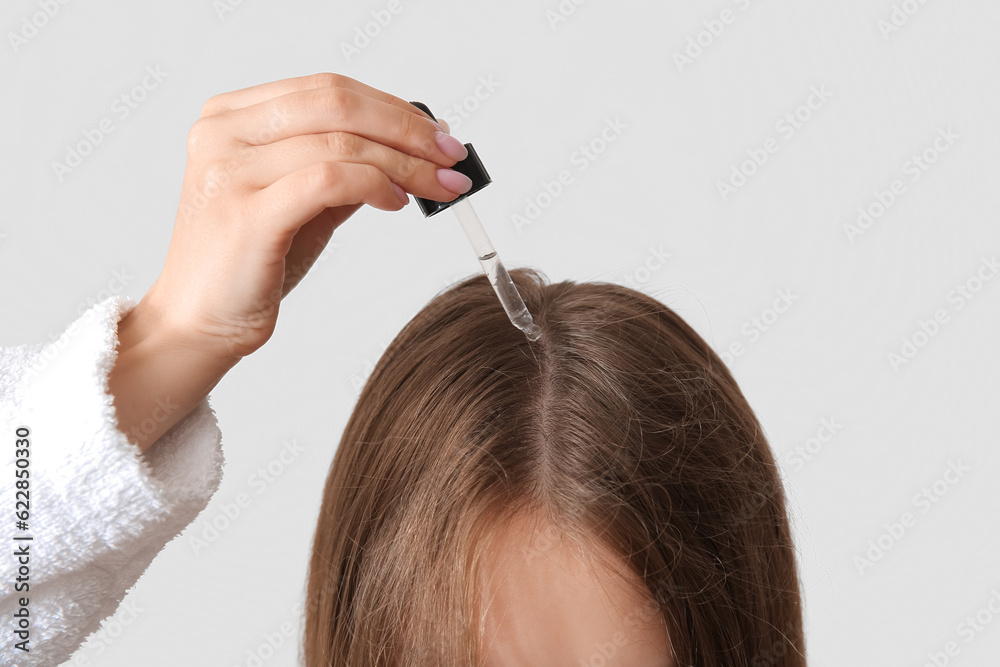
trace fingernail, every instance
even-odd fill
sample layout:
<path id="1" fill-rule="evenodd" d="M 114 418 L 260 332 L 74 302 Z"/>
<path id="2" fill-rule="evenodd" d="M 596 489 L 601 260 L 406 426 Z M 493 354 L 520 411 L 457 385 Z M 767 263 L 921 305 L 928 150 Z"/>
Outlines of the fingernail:
<path id="1" fill-rule="evenodd" d="M 392 185 L 395 192 L 400 201 L 404 204 L 404 206 L 408 204 L 410 200 L 407 194 L 404 189 L 397 184 L 393 183 Z"/>
<path id="2" fill-rule="evenodd" d="M 463 194 L 470 190 L 472 186 L 472 182 L 470 178 L 459 172 L 449 169 L 437 169 L 437 178 L 440 184 L 447 189 L 458 194 Z"/>
<path id="3" fill-rule="evenodd" d="M 468 157 L 468 151 L 460 141 L 454 137 L 446 133 L 440 131 L 435 133 L 435 137 L 437 144 L 443 153 L 454 160 L 461 161 Z"/>

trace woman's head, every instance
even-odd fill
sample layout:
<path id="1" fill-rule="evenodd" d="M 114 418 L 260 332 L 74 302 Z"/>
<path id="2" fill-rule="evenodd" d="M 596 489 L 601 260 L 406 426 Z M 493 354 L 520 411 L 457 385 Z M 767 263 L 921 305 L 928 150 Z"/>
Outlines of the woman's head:
<path id="1" fill-rule="evenodd" d="M 499 667 L 509 665 L 804 666 L 799 589 L 784 497 L 774 461 L 756 418 L 726 368 L 706 343 L 669 308 L 642 293 L 610 284 L 547 283 L 536 273 L 520 270 L 511 275 L 544 335 L 534 344 L 510 324 L 485 277 L 472 278 L 438 296 L 402 330 L 376 366 L 347 425 L 326 484 L 310 568 L 305 652 L 307 665 L 433 665 Z"/>

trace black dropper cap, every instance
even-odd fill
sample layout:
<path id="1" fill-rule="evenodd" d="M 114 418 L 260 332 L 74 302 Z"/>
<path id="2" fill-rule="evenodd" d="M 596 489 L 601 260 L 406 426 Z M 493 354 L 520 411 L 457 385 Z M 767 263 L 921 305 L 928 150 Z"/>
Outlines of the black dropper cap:
<path id="1" fill-rule="evenodd" d="M 490 177 L 472 144 L 466 142 L 465 146 L 468 152 L 467 158 L 455 164 L 452 169 L 469 177 L 472 181 L 472 186 L 469 191 L 448 202 L 440 202 L 418 197 L 414 197 L 418 203 L 425 217 L 430 217 L 450 207 L 482 189 L 492 182 Z M 437 118 L 424 103 L 411 101 L 409 102 L 433 118 Z"/>

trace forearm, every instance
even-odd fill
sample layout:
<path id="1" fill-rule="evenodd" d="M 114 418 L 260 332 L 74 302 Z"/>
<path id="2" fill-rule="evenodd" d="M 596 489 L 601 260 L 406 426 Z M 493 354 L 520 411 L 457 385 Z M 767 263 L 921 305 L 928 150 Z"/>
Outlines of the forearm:
<path id="1" fill-rule="evenodd" d="M 118 328 L 119 345 L 117 359 L 109 377 L 109 390 L 113 398 L 120 429 L 143 453 L 175 424 L 191 412 L 210 392 L 227 372 L 237 363 L 237 359 L 211 352 L 167 324 L 162 314 L 146 298 L 120 320 Z"/>

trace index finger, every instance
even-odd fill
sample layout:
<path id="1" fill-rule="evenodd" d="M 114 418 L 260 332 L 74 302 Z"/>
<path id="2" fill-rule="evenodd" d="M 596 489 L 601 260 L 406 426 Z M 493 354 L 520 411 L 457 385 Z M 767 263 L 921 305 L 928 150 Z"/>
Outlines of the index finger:
<path id="1" fill-rule="evenodd" d="M 291 93 L 321 88 L 343 87 L 424 117 L 431 118 L 417 107 L 402 99 L 346 76 L 334 73 L 325 72 L 306 76 L 283 79 L 216 95 L 209 99 L 202 108 L 202 117 L 220 114 L 229 111 L 244 108 Z"/>

